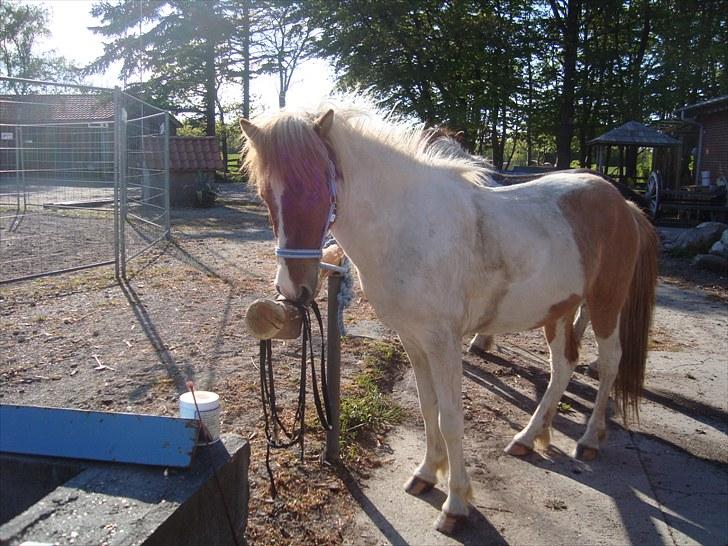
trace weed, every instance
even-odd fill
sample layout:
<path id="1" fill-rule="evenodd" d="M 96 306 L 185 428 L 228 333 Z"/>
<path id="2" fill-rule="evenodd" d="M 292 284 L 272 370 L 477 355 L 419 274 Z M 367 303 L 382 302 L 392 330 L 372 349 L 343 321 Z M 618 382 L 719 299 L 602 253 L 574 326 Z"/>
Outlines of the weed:
<path id="1" fill-rule="evenodd" d="M 566 402 L 559 402 L 558 405 L 558 411 L 561 413 L 569 413 L 573 412 L 573 409 L 571 404 Z"/>
<path id="2" fill-rule="evenodd" d="M 352 460 L 358 457 L 361 445 L 377 435 L 385 432 L 392 426 L 400 422 L 405 414 L 404 410 L 393 401 L 385 391 L 391 390 L 391 382 L 402 373 L 406 359 L 402 350 L 397 344 L 386 342 L 368 342 L 363 360 L 363 370 L 355 377 L 351 386 L 342 397 L 340 410 L 341 420 L 341 434 L 340 438 L 341 452 L 344 459 Z"/>

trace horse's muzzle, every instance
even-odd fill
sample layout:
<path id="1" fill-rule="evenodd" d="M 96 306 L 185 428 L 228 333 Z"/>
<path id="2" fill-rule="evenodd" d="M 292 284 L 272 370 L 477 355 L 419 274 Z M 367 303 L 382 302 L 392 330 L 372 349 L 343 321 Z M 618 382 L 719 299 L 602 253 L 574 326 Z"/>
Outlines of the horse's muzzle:
<path id="1" fill-rule="evenodd" d="M 292 299 L 291 295 L 283 293 L 279 285 L 277 283 L 275 287 L 277 292 L 289 301 L 297 305 L 308 306 L 313 300 L 313 296 L 314 292 L 310 288 L 306 286 L 302 286 L 298 287 L 297 293 Z"/>

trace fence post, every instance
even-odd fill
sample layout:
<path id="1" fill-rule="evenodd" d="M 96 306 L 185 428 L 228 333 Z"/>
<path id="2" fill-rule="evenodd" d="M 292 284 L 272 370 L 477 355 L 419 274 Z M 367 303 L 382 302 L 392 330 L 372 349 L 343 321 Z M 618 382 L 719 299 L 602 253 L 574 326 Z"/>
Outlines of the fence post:
<path id="1" fill-rule="evenodd" d="M 120 274 L 122 279 L 126 279 L 126 240 L 125 233 L 127 217 L 127 192 L 128 188 L 127 155 L 127 111 L 124 106 L 120 106 L 119 119 L 120 121 L 117 134 L 119 139 L 119 169 L 120 195 L 119 206 L 120 210 L 119 215 L 119 242 Z M 118 96 L 123 97 L 121 91 Z"/>
<path id="2" fill-rule="evenodd" d="M 113 91 L 114 119 L 114 154 L 113 156 L 114 168 L 114 251 L 115 277 L 117 281 L 121 280 L 121 276 L 120 231 L 120 188 L 121 184 L 120 175 L 120 155 L 121 135 L 120 131 L 121 121 L 121 110 L 120 91 L 119 87 L 115 87 Z"/>
<path id="3" fill-rule="evenodd" d="M 327 362 L 326 366 L 327 384 L 327 391 L 331 413 L 331 429 L 326 434 L 326 445 L 325 458 L 330 462 L 335 463 L 339 461 L 340 455 L 339 448 L 340 426 L 340 334 L 338 322 L 338 295 L 341 287 L 342 277 L 339 273 L 333 273 L 328 277 L 327 328 L 328 333 L 327 342 Z"/>
<path id="4" fill-rule="evenodd" d="M 171 114 L 169 112 L 165 112 L 164 119 L 164 140 L 163 144 L 164 150 L 164 162 L 163 166 L 164 170 L 164 180 L 165 208 L 166 222 L 165 224 L 166 236 L 169 240 L 171 233 L 171 228 L 170 193 L 169 166 L 170 126 L 169 118 Z"/>

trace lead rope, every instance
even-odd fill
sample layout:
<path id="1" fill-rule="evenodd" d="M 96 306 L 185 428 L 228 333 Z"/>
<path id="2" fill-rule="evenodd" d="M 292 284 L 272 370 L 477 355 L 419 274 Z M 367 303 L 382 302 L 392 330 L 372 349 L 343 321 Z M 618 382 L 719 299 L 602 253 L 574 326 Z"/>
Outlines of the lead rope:
<path id="1" fill-rule="evenodd" d="M 261 394 L 265 425 L 266 443 L 266 467 L 269 478 L 272 499 L 278 495 L 270 462 L 271 449 L 289 448 L 297 443 L 300 445 L 300 458 L 304 459 L 304 426 L 307 365 L 310 361 L 312 388 L 317 415 L 324 430 L 331 430 L 331 419 L 325 369 L 325 343 L 322 318 L 318 306 L 314 300 L 309 307 L 299 307 L 303 318 L 302 333 L 301 369 L 297 408 L 290 428 L 285 426 L 280 417 L 276 403 L 274 375 L 272 365 L 272 343 L 270 339 L 260 341 L 260 372 Z M 318 324 L 321 342 L 321 363 L 320 367 L 321 387 L 323 394 L 323 404 L 317 381 L 310 313 L 312 308 Z M 279 428 L 285 439 L 280 441 Z"/>

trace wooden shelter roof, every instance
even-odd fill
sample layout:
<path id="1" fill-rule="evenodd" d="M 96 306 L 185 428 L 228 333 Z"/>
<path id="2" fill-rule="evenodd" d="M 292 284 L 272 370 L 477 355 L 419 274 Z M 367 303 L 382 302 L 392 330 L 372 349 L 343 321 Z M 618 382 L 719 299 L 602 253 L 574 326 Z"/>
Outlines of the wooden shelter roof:
<path id="1" fill-rule="evenodd" d="M 728 95 L 725 95 L 698 103 L 686 106 L 677 110 L 686 117 L 690 117 L 701 114 L 705 114 L 727 110 L 728 110 Z"/>
<path id="2" fill-rule="evenodd" d="M 632 145 L 648 147 L 675 146 L 679 144 L 678 140 L 664 133 L 635 121 L 630 121 L 621 126 L 611 130 L 588 142 L 591 145 Z"/>

